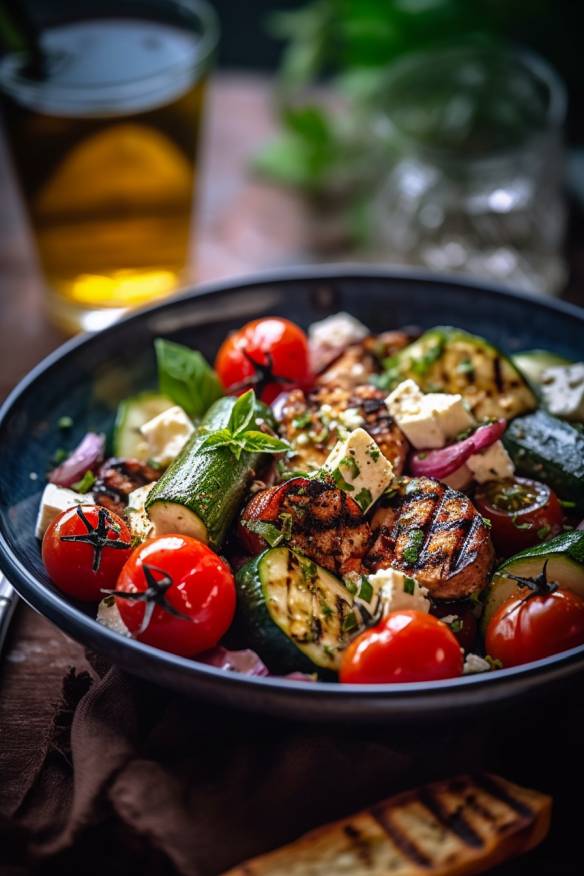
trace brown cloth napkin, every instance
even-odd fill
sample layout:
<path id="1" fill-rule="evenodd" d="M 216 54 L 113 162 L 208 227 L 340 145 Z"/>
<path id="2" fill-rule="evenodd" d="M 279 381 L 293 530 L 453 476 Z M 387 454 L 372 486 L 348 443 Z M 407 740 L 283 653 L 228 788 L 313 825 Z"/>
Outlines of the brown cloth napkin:
<path id="1" fill-rule="evenodd" d="M 116 876 L 120 874 L 207 876 L 220 873 L 244 859 L 293 839 L 314 826 L 349 813 L 404 788 L 461 771 L 497 766 L 492 757 L 493 728 L 479 720 L 461 728 L 458 722 L 423 725 L 419 728 L 318 726 L 247 715 L 182 698 L 112 669 L 102 672 L 94 660 L 95 674 L 70 672 L 64 680 L 63 697 L 39 763 L 22 777 L 23 795 L 14 813 L 0 821 L 0 862 L 2 875 L 19 876 L 26 873 Z M 547 791 L 546 782 L 538 781 L 532 764 L 531 783 Z M 515 733 L 524 736 L 525 725 L 514 723 Z M 506 775 L 526 781 L 516 770 Z"/>

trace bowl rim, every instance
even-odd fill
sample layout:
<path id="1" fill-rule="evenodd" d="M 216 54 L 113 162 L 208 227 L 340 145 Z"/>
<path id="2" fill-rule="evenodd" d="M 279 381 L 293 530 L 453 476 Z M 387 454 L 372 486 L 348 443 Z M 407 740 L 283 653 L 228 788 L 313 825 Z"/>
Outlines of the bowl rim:
<path id="1" fill-rule="evenodd" d="M 489 673 L 473 674 L 439 681 L 364 685 L 316 681 L 297 681 L 275 676 L 259 677 L 230 672 L 157 649 L 109 630 L 58 593 L 40 582 L 17 557 L 2 526 L 0 530 L 0 567 L 22 598 L 37 611 L 49 619 L 57 615 L 63 629 L 75 638 L 106 640 L 113 649 L 128 648 L 145 659 L 145 666 L 154 663 L 228 688 L 254 687 L 265 694 L 277 694 L 281 697 L 299 693 L 306 699 L 349 700 L 359 702 L 401 704 L 409 710 L 417 700 L 421 710 L 428 707 L 428 700 L 440 699 L 444 706 L 450 705 L 447 693 L 464 695 L 465 705 L 470 691 L 489 689 L 496 699 L 511 699 L 519 687 L 539 687 L 545 681 L 560 681 L 584 670 L 584 645 L 526 664 Z M 486 282 L 423 271 L 342 263 L 316 266 L 306 266 L 262 271 L 240 277 L 193 286 L 146 308 L 134 311 L 103 330 L 79 335 L 67 341 L 35 365 L 10 393 L 0 407 L 0 440 L 13 409 L 31 390 L 39 379 L 76 350 L 95 344 L 104 333 L 113 333 L 158 312 L 210 297 L 219 292 L 242 292 L 253 287 L 303 282 L 376 280 L 399 281 L 430 285 L 450 285 L 524 301 L 584 322 L 584 309 L 565 301 L 560 301 Z"/>

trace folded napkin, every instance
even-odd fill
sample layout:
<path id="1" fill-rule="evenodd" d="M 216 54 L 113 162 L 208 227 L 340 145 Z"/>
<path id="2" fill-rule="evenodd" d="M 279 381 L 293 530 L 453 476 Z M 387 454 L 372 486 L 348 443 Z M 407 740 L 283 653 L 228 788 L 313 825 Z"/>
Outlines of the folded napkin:
<path id="1" fill-rule="evenodd" d="M 417 730 L 389 726 L 372 728 L 303 724 L 244 714 L 173 694 L 93 661 L 94 675 L 72 671 L 64 679 L 62 699 L 39 764 L 23 777 L 23 796 L 13 818 L 0 823 L 0 848 L 7 875 L 18 876 L 27 872 L 113 876 L 129 874 L 203 876 L 218 874 L 246 858 L 282 844 L 321 823 L 340 817 L 404 788 L 481 765 L 484 735 L 475 728 L 461 736 L 459 725 L 423 726 Z"/>

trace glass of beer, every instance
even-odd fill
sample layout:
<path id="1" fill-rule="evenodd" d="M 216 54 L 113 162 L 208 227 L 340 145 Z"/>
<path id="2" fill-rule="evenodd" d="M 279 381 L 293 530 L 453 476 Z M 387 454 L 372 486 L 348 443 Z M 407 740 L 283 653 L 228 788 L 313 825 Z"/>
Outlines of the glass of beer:
<path id="1" fill-rule="evenodd" d="M 196 157 L 206 79 L 219 33 L 214 12 L 203 0 L 96 0 L 47 3 L 39 24 L 37 57 L 34 65 L 24 53 L 7 53 L 0 61 L 0 79 L 7 139 L 22 190 L 48 292 L 48 308 L 51 319 L 68 333 L 102 328 L 131 307 L 142 305 L 173 292 L 188 279 L 191 228 L 196 180 Z"/>

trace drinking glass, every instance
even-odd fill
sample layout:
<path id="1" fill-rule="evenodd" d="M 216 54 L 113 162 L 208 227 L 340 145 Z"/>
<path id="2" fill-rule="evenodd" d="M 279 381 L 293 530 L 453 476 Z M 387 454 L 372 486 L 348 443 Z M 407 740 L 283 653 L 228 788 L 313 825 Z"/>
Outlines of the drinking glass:
<path id="1" fill-rule="evenodd" d="M 29 217 L 48 291 L 48 308 L 51 319 L 68 332 L 104 327 L 130 307 L 144 304 L 174 291 L 187 278 L 197 164 L 196 160 L 206 79 L 219 31 L 214 12 L 203 0 L 93 0 L 61 0 L 44 4 L 38 29 L 41 67 L 21 53 L 8 53 L 0 62 L 0 78 L 7 138 Z"/>
<path id="2" fill-rule="evenodd" d="M 566 216 L 563 193 L 562 129 L 565 113 L 565 93 L 561 82 L 546 62 L 529 52 L 511 48 L 464 45 L 409 56 L 394 64 L 383 87 L 383 113 L 376 118 L 377 133 L 387 145 L 388 168 L 373 205 L 378 249 L 393 262 L 489 279 L 531 291 L 558 293 L 566 276 L 561 251 Z"/>

